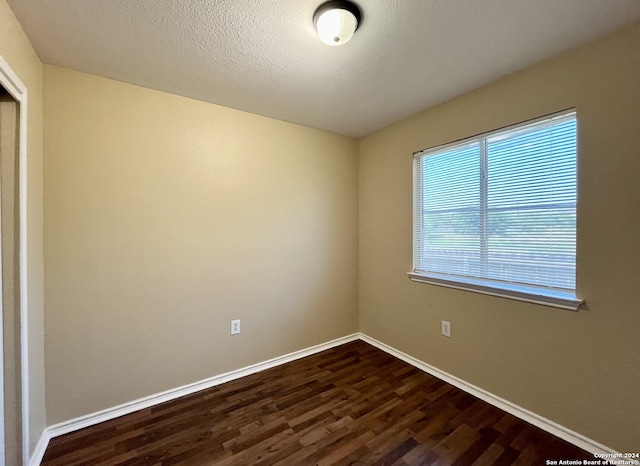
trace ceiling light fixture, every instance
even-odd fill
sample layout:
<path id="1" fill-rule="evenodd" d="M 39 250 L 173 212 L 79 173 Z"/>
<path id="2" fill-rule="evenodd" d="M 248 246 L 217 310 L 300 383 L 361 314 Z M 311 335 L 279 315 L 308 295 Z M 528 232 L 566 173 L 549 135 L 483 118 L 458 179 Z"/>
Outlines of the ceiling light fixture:
<path id="1" fill-rule="evenodd" d="M 315 27 L 322 41 L 327 44 L 333 46 L 342 45 L 346 43 L 350 40 L 357 29 L 361 21 L 361 12 L 357 5 L 349 1 L 334 0 L 322 4 L 315 12 L 313 18 Z"/>

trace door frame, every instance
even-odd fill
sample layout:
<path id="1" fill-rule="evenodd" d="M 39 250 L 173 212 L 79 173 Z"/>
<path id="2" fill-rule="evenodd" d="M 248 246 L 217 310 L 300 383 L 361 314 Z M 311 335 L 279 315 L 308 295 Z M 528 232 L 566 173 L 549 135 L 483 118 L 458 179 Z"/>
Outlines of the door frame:
<path id="1" fill-rule="evenodd" d="M 27 89 L 4 58 L 0 54 L 0 83 L 17 102 L 19 115 L 18 152 L 19 160 L 18 164 L 19 176 L 18 188 L 19 206 L 19 259 L 18 263 L 19 273 L 19 282 L 20 310 L 19 314 L 20 334 L 20 362 L 21 424 L 22 428 L 21 437 L 22 443 L 21 447 L 23 465 L 28 466 L 30 457 L 29 400 L 28 306 L 27 245 L 27 108 Z M 4 394 L 2 389 L 2 397 L 0 401 L 2 414 L 2 458 L 0 458 L 0 466 L 4 466 Z M 4 368 L 3 359 L 0 359 L 0 366 L 4 378 Z M 3 358 L 3 346 L 0 346 L 0 358 Z"/>

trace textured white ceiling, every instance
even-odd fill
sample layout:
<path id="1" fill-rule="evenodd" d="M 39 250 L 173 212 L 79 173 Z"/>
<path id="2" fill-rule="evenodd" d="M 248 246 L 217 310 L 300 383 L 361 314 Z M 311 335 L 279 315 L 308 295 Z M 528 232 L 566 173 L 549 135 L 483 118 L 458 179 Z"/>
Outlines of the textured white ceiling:
<path id="1" fill-rule="evenodd" d="M 43 62 L 351 136 L 361 136 L 548 57 L 574 47 L 640 19 L 640 0 L 356 0 L 363 12 L 363 22 L 350 43 L 336 48 L 321 43 L 313 28 L 312 15 L 321 0 L 7 0 Z"/>

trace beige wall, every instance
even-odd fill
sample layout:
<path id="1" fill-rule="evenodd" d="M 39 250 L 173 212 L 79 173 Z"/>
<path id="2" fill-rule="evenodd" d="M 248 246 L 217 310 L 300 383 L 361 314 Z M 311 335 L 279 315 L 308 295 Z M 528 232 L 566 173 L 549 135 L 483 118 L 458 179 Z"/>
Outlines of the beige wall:
<path id="1" fill-rule="evenodd" d="M 351 139 L 250 114 L 55 67 L 45 66 L 45 210 L 47 419 L 50 425 L 347 335 L 357 330 L 357 143 Z M 230 319 L 242 319 L 242 334 L 230 337 Z"/>
<path id="2" fill-rule="evenodd" d="M 30 43 L 5 0 L 0 0 L 0 54 L 27 88 L 28 106 L 27 176 L 28 180 L 27 192 L 22 194 L 27 196 L 28 228 L 27 246 L 28 300 L 29 366 L 30 446 L 32 451 L 45 426 L 44 369 L 44 350 L 43 287 L 42 164 L 42 66 Z"/>
<path id="3" fill-rule="evenodd" d="M 608 38 L 533 67 L 366 137 L 360 141 L 360 330 L 441 369 L 619 451 L 640 451 L 640 334 L 640 24 Z M 412 282 L 406 276 L 412 265 L 412 152 L 574 106 L 578 116 L 579 178 L 577 293 L 588 303 L 579 313 Z M 440 336 L 440 320 L 451 321 L 452 338 Z"/>

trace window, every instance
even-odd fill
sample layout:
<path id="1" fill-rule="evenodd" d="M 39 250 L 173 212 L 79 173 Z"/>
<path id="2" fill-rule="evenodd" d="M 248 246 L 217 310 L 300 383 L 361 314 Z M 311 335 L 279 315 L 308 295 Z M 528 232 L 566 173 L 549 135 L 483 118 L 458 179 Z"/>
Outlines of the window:
<path id="1" fill-rule="evenodd" d="M 413 280 L 507 297 L 576 310 L 582 301 L 575 298 L 577 165 L 576 120 L 575 110 L 549 116 L 453 143 L 419 152 L 414 155 L 414 269 L 409 275 Z"/>

